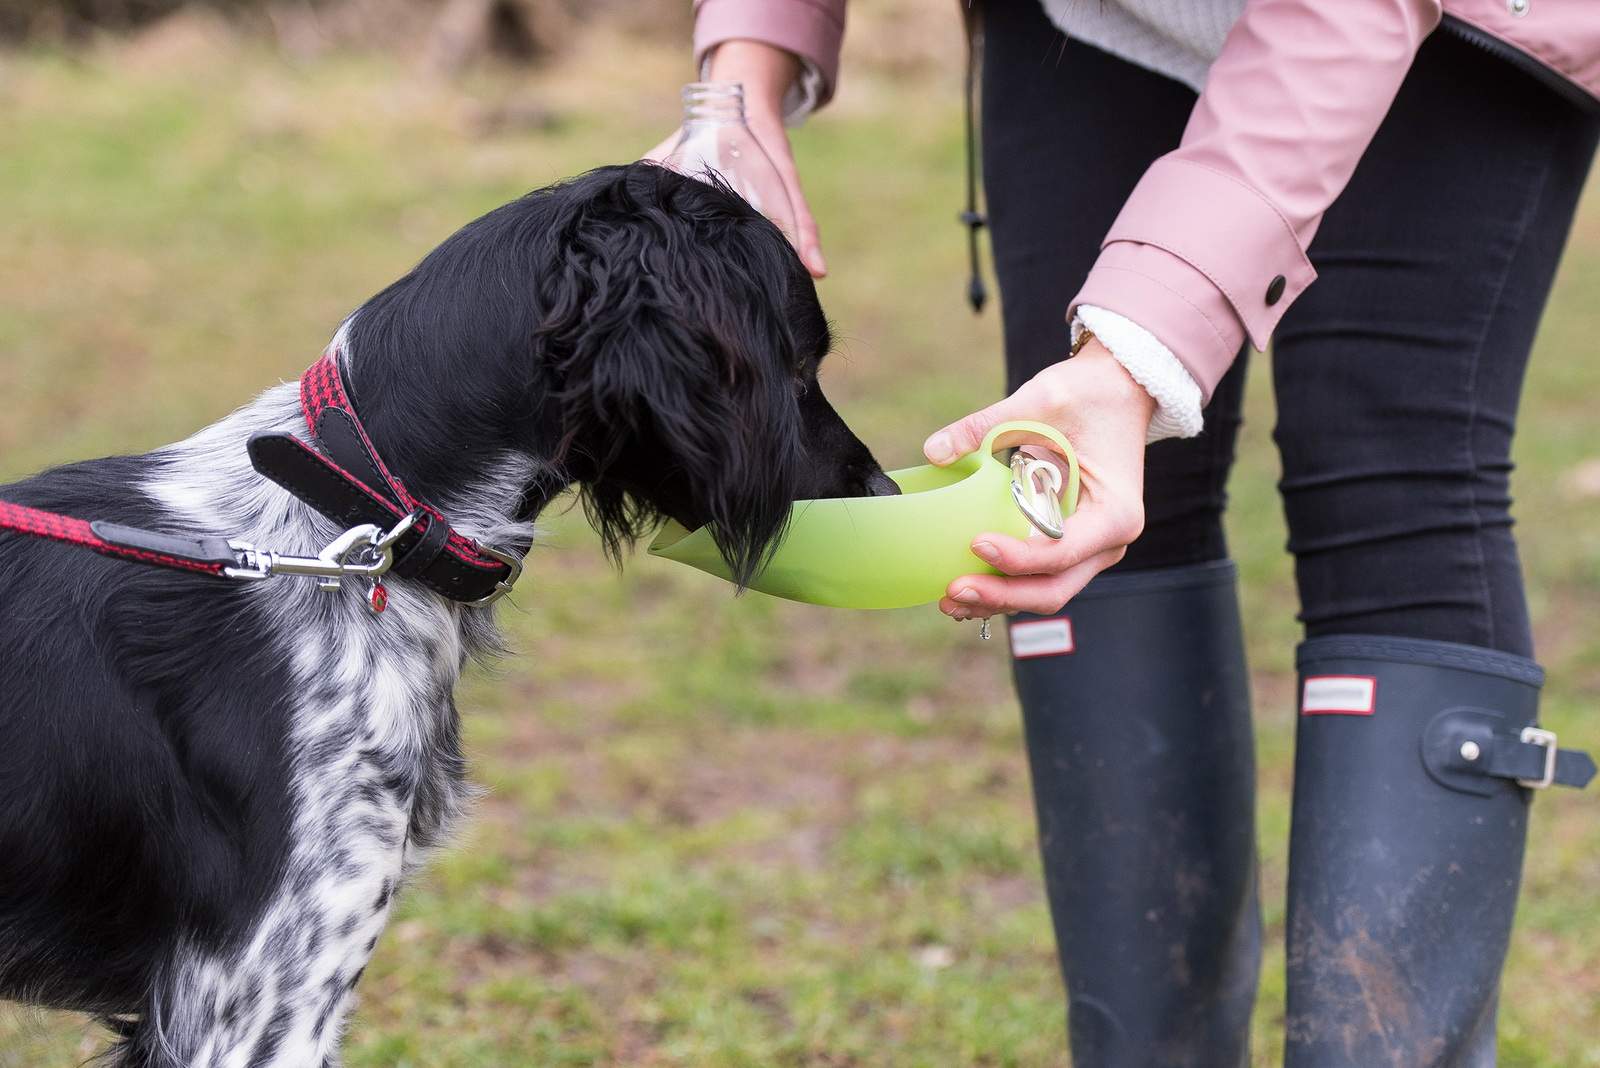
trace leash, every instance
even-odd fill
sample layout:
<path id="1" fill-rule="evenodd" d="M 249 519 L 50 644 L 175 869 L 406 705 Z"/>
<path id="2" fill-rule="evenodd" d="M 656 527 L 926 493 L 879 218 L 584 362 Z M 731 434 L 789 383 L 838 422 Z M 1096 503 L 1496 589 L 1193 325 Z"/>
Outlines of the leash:
<path id="1" fill-rule="evenodd" d="M 218 575 L 238 563 L 238 558 L 226 540 L 215 538 L 190 538 L 160 534 L 101 520 L 86 520 L 0 500 L 0 530 L 42 538 L 82 547 L 114 558 L 186 571 Z"/>
<path id="2" fill-rule="evenodd" d="M 240 581 L 258 581 L 281 575 L 316 577 L 320 589 L 337 592 L 346 578 L 371 581 L 367 604 L 377 614 L 387 606 L 387 591 L 381 580 L 390 573 L 414 580 L 448 598 L 471 607 L 488 607 L 512 589 L 522 570 L 521 556 L 477 542 L 453 529 L 441 511 L 413 495 L 382 461 L 358 416 L 343 383 L 338 364 L 339 350 L 332 347 L 300 377 L 300 402 L 306 425 L 321 451 L 289 433 L 256 433 L 246 444 L 254 468 L 323 515 L 349 527 L 314 556 L 284 553 L 239 539 L 164 534 L 103 520 L 88 520 L 0 500 L 0 530 L 86 548 L 114 559 Z"/>

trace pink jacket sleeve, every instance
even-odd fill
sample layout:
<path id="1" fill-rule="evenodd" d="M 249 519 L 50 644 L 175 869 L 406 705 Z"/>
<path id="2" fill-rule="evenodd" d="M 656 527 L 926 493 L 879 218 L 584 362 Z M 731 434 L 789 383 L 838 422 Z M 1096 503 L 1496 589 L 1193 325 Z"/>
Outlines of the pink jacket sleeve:
<path id="1" fill-rule="evenodd" d="M 840 53 L 845 23 L 845 0 L 695 0 L 694 49 L 696 68 L 702 67 L 707 52 L 725 40 L 752 39 L 774 45 L 797 55 L 818 80 L 817 92 L 806 108 L 822 106 L 830 98 L 837 83 Z"/>
<path id="2" fill-rule="evenodd" d="M 1390 106 L 1421 42 L 1440 20 L 1440 0 L 1249 0 L 1209 73 L 1178 149 L 1152 163 L 1106 235 L 1099 258 L 1071 305 L 1088 304 L 1117 312 L 1155 334 L 1190 371 L 1207 399 L 1246 338 L 1263 350 L 1283 313 L 1317 276 L 1305 253 L 1325 211 L 1343 189 Z M 1080 166 L 1094 167 L 1093 146 L 1086 146 Z"/>

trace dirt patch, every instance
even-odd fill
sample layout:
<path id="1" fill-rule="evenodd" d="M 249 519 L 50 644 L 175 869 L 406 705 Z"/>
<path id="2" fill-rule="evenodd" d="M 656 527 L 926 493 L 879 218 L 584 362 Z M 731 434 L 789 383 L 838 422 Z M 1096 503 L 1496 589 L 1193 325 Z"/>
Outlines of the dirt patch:
<path id="1" fill-rule="evenodd" d="M 492 762 L 520 767 L 555 764 L 561 769 L 552 809 L 540 817 L 555 819 L 575 815 L 649 821 L 670 828 L 702 828 L 756 811 L 772 824 L 774 833 L 732 844 L 717 854 L 716 861 L 814 868 L 824 863 L 842 828 L 856 817 L 858 792 L 868 784 L 923 769 L 941 775 L 953 767 L 966 769 L 973 778 L 961 788 L 989 796 L 1011 792 L 1027 781 L 1021 752 L 986 755 L 979 765 L 970 744 L 960 738 L 908 738 L 891 735 L 855 736 L 788 728 L 719 726 L 685 733 L 680 723 L 660 732 L 630 731 L 598 714 L 566 726 L 530 716 L 518 719 L 493 747 Z M 479 814 L 485 833 L 499 839 L 527 825 L 527 805 L 510 791 L 490 792 Z M 518 891 L 538 899 L 565 888 L 563 879 L 547 873 L 518 879 Z"/>
<path id="2" fill-rule="evenodd" d="M 1036 904 L 1044 900 L 1043 888 L 1038 876 L 1028 875 L 984 876 L 974 881 L 968 896 L 984 907 L 985 914 L 993 915 Z"/>
<path id="3" fill-rule="evenodd" d="M 1252 674 L 1251 683 L 1257 718 L 1293 721 L 1295 716 L 1297 679 L 1293 674 L 1261 671 Z"/>
<path id="4" fill-rule="evenodd" d="M 1534 627 L 1534 643 L 1540 660 L 1547 665 L 1562 665 L 1582 657 L 1600 626 L 1600 611 L 1590 590 L 1557 585 L 1548 591 L 1548 601 Z M 1574 666 L 1562 672 L 1558 682 L 1560 689 L 1566 692 L 1591 696 L 1600 694 L 1600 666 Z"/>

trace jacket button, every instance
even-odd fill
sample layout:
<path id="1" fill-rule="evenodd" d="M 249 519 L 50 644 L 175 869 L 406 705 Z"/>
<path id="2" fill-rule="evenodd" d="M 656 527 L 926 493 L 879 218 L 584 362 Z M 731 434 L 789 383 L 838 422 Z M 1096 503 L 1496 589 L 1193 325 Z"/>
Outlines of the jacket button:
<path id="1" fill-rule="evenodd" d="M 1286 286 L 1286 279 L 1282 274 L 1273 278 L 1266 290 L 1265 301 L 1268 306 L 1275 305 L 1281 298 Z"/>

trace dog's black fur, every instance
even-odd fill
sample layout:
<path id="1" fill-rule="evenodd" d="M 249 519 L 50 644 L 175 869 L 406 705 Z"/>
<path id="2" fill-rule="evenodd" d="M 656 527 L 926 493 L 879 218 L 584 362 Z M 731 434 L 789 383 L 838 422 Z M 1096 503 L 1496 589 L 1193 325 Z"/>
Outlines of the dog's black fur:
<path id="1" fill-rule="evenodd" d="M 347 953 L 326 980 L 307 968 L 354 919 L 268 931 L 267 950 L 244 950 L 276 902 L 313 914 L 327 880 L 366 871 L 336 824 L 327 827 L 326 868 L 301 861 L 306 807 L 327 800 L 328 822 L 400 814 L 405 842 L 375 832 L 360 847 L 414 849 L 437 838 L 461 787 L 452 673 L 429 677 L 415 701 L 422 752 L 384 750 L 372 741 L 379 711 L 358 712 L 365 680 L 306 676 L 295 668 L 299 636 L 329 626 L 328 672 L 361 659 L 361 641 L 398 643 L 402 655 L 439 658 L 451 648 L 424 626 L 407 639 L 406 613 L 460 627 L 463 654 L 489 644 L 474 615 L 419 590 L 393 599 L 391 615 L 357 623 L 349 594 L 241 585 L 116 561 L 39 539 L 0 534 L 0 997 L 85 1010 L 113 1020 L 125 1039 L 110 1056 L 121 1066 L 220 1063 L 249 1044 L 250 1065 L 289 1064 L 312 1048 L 330 1066 L 344 995 L 360 973 Z M 574 482 L 609 552 L 616 553 L 667 516 L 691 527 L 711 522 L 733 572 L 748 579 L 780 536 L 793 499 L 894 492 L 879 466 L 824 399 L 815 376 L 831 340 L 812 282 L 779 231 L 727 190 L 645 164 L 599 170 L 529 195 L 468 225 L 356 312 L 345 333 L 347 384 L 382 457 L 420 498 L 443 503 L 477 491 L 477 506 L 526 522 Z M 0 499 L 177 533 L 196 522 L 147 489 L 157 477 L 205 485 L 193 456 L 179 449 L 72 464 L 0 488 Z M 248 995 L 264 1000 L 259 972 L 273 976 L 266 990 L 324 981 L 314 1044 L 289 998 L 256 1010 Z M 357 718 L 310 745 L 298 733 L 305 708 L 345 708 Z M 526 478 L 487 501 L 486 465 L 508 455 L 525 460 Z M 326 779 L 317 760 L 360 753 L 337 798 L 314 797 Z M 286 523 L 307 512 L 272 488 L 249 486 Z M 379 925 L 397 877 L 384 876 L 375 909 Z M 537 600 L 538 567 L 531 568 L 520 597 Z M 252 1031 L 227 1017 L 270 1012 Z M 193 961 L 240 973 L 216 978 Z"/>
<path id="2" fill-rule="evenodd" d="M 411 468 L 413 490 L 432 500 L 471 472 L 472 450 L 509 448 L 562 459 L 566 477 L 581 484 L 589 516 L 612 553 L 668 516 L 690 527 L 712 522 L 722 551 L 740 580 L 748 578 L 781 531 L 792 500 L 897 492 L 817 388 L 816 371 L 831 345 L 829 327 L 804 266 L 771 224 L 731 193 L 641 166 L 618 175 L 604 171 L 516 202 L 478 219 L 434 251 L 415 271 L 368 301 L 352 327 L 354 349 L 383 353 L 392 370 L 358 386 L 371 415 L 364 417 L 383 454 L 427 456 L 436 462 Z"/>

